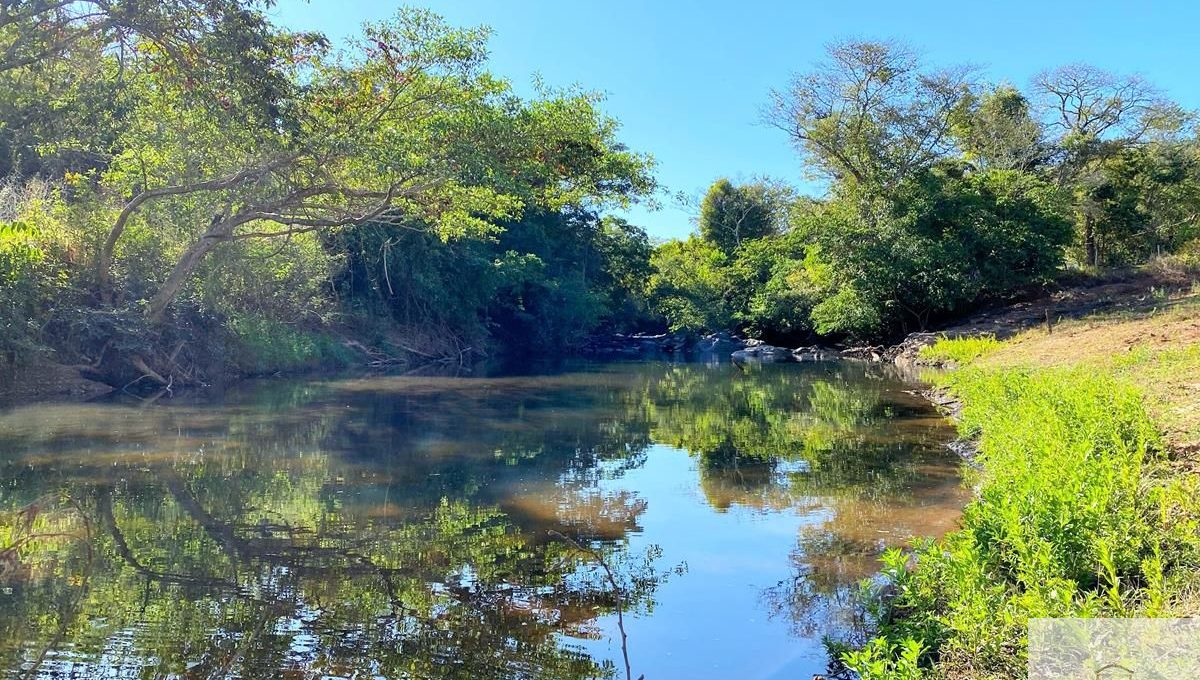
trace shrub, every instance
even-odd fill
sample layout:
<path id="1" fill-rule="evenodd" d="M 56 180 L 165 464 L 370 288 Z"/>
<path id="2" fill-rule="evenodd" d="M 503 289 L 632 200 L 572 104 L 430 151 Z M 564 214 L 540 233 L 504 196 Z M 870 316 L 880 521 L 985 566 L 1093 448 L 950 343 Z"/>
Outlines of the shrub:
<path id="1" fill-rule="evenodd" d="M 228 326 L 234 337 L 232 357 L 232 364 L 238 370 L 247 374 L 260 375 L 282 372 L 338 368 L 350 365 L 354 360 L 353 353 L 328 333 L 306 330 L 292 327 L 284 323 L 261 318 L 243 315 L 232 318 Z"/>
<path id="2" fill-rule="evenodd" d="M 942 675 L 956 677 L 1024 677 L 1027 622 L 1030 617 L 1165 615 L 1200 562 L 1195 481 L 1162 474 L 1161 442 L 1143 407 L 1141 395 L 1130 385 L 1092 370 L 992 371 L 969 369 L 947 377 L 947 385 L 964 401 L 959 430 L 979 444 L 978 499 L 965 508 L 961 530 L 917 549 L 914 569 L 895 559 L 888 567 L 897 594 L 874 642 L 857 655 L 843 657 L 867 668 L 883 659 L 900 667 L 902 643 L 920 642 L 923 664 L 936 662 Z"/>

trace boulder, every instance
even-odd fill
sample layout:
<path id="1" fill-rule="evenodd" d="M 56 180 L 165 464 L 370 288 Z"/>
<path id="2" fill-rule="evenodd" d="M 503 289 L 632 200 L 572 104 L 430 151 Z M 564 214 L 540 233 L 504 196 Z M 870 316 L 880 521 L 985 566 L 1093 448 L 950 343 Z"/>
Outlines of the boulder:
<path id="1" fill-rule="evenodd" d="M 765 344 L 761 342 L 736 351 L 731 354 L 731 358 L 736 362 L 754 361 L 767 363 L 788 362 L 795 360 L 792 351 L 788 349 Z"/>
<path id="2" fill-rule="evenodd" d="M 882 362 L 886 357 L 884 348 L 876 346 L 860 346 L 843 349 L 839 353 L 840 357 L 845 358 L 873 362 Z"/>
<path id="3" fill-rule="evenodd" d="M 886 357 L 899 365 L 917 365 L 922 363 L 920 359 L 920 349 L 935 344 L 939 338 L 938 334 L 926 332 L 916 332 L 908 335 L 902 342 L 887 349 Z"/>
<path id="4" fill-rule="evenodd" d="M 839 355 L 837 351 L 815 345 L 798 347 L 792 350 L 792 355 L 794 360 L 799 362 L 810 361 L 827 361 L 839 358 Z"/>
<path id="5" fill-rule="evenodd" d="M 718 332 L 702 336 L 695 344 L 694 349 L 701 353 L 714 353 L 723 354 L 744 348 L 747 342 L 741 338 L 727 332 Z"/>

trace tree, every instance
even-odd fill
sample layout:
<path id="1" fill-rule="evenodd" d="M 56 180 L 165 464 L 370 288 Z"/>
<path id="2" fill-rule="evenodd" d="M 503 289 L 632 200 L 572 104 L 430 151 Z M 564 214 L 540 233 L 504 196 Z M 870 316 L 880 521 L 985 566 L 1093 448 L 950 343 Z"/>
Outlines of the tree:
<path id="1" fill-rule="evenodd" d="M 729 255 L 746 241 L 763 238 L 778 233 L 785 188 L 762 181 L 736 186 L 723 177 L 712 184 L 701 203 L 698 223 L 701 236 Z"/>
<path id="2" fill-rule="evenodd" d="M 654 309 L 666 319 L 672 331 L 696 332 L 726 330 L 733 324 L 733 312 L 728 300 L 731 290 L 726 254 L 708 241 L 693 236 L 684 241 L 669 241 L 656 248 L 650 260 L 654 272 L 649 278 L 647 293 Z"/>
<path id="3" fill-rule="evenodd" d="M 772 103 L 766 114 L 767 122 L 785 131 L 815 170 L 837 182 L 848 182 L 873 193 L 886 193 L 943 158 L 952 147 L 952 113 L 970 86 L 971 69 L 961 67 L 925 72 L 911 49 L 899 43 L 851 40 L 829 44 L 826 49 L 827 59 L 809 72 L 795 76 L 789 89 L 772 92 Z"/>
<path id="4" fill-rule="evenodd" d="M 1070 234 L 1058 189 L 1035 176 L 1013 171 L 987 171 L 963 175 L 939 167 L 906 184 L 871 223 L 862 219 L 854 205 L 838 202 L 807 218 L 804 227 L 812 246 L 808 267 L 813 270 L 812 277 L 826 293 L 812 311 L 815 329 L 822 334 L 840 333 L 867 339 L 898 330 L 924 329 L 933 318 L 960 311 L 983 299 L 1001 297 L 1023 287 L 1044 282 L 1057 271 Z"/>
<path id="5" fill-rule="evenodd" d="M 1200 222 L 1200 150 L 1195 143 L 1154 142 L 1147 145 L 1125 149 L 1100 164 L 1097 180 L 1089 185 L 1086 199 L 1089 211 L 1094 215 L 1094 239 L 1103 264 L 1128 264 L 1143 261 L 1156 254 L 1172 251 L 1197 235 Z"/>
<path id="6" fill-rule="evenodd" d="M 1098 266 L 1102 258 L 1096 235 L 1096 206 L 1087 196 L 1100 181 L 1099 166 L 1107 159 L 1125 149 L 1143 144 L 1153 138 L 1176 136 L 1190 128 L 1191 117 L 1176 104 L 1164 98 L 1157 89 L 1138 76 L 1119 76 L 1085 64 L 1072 64 L 1041 73 L 1034 80 L 1034 90 L 1040 100 L 1047 127 L 1058 135 L 1053 144 L 1058 154 L 1057 178 L 1060 185 L 1076 188 L 1076 207 L 1087 266 Z"/>
<path id="7" fill-rule="evenodd" d="M 955 116 L 954 135 L 967 160 L 979 169 L 1031 171 L 1048 160 L 1050 150 L 1044 139 L 1044 132 L 1040 123 L 1032 115 L 1030 104 L 1024 95 L 1011 86 L 1002 85 L 981 96 L 969 94 L 964 97 Z"/>
<path id="8" fill-rule="evenodd" d="M 264 14 L 273 0 L 168 0 L 148 3 L 137 0 L 82 0 L 75 2 L 36 0 L 9 0 L 0 8 L 0 110 L 0 172 L 59 175 L 68 170 L 79 172 L 105 167 L 113 154 L 113 133 L 121 128 L 117 119 L 129 103 L 125 87 L 141 72 L 154 71 L 186 85 L 189 95 L 186 106 L 210 106 L 237 101 L 239 114 L 260 124 L 287 125 L 287 113 L 281 104 L 294 86 L 278 62 L 296 57 L 296 46 L 325 40 L 320 35 L 284 33 L 271 27 Z"/>
<path id="9" fill-rule="evenodd" d="M 428 12 L 404 11 L 394 21 L 368 26 L 365 37 L 345 53 L 333 52 L 320 42 L 297 45 L 295 57 L 278 64 L 289 82 L 297 83 L 284 105 L 290 125 L 257 124 L 241 115 L 238 101 L 215 107 L 179 108 L 176 103 L 188 96 L 187 84 L 155 72 L 142 74 L 137 104 L 122 139 L 122 151 L 104 177 L 110 191 L 129 195 L 102 243 L 96 266 L 99 295 L 106 304 L 119 303 L 110 275 L 119 244 L 132 222 L 207 225 L 182 231 L 190 242 L 144 304 L 149 323 L 163 322 L 172 303 L 210 252 L 221 245 L 248 239 L 290 239 L 299 234 L 371 223 L 399 228 L 428 227 L 444 239 L 497 233 L 500 222 L 518 217 L 525 206 L 560 207 L 589 201 L 596 205 L 626 201 L 652 187 L 647 161 L 612 141 L 615 124 L 597 111 L 595 95 L 571 92 L 525 103 L 482 70 L 486 29 L 456 30 Z M 165 373 L 148 369 L 145 357 L 133 357 L 136 370 L 161 382 Z M 128 380 L 129 371 L 118 371 L 111 381 Z"/>
<path id="10" fill-rule="evenodd" d="M 605 309 L 603 321 L 606 327 L 627 331 L 653 323 L 646 294 L 647 283 L 652 272 L 650 261 L 653 251 L 650 239 L 642 228 L 618 217 L 606 217 L 601 219 L 594 246 L 599 262 L 598 289 L 604 300 Z"/>

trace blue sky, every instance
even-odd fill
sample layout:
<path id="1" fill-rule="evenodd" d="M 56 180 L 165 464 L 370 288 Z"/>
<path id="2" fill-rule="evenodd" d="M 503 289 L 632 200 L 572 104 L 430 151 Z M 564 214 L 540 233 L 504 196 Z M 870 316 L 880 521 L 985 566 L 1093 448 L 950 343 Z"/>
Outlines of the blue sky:
<path id="1" fill-rule="evenodd" d="M 552 86 L 578 85 L 607 93 L 606 110 L 622 122 L 622 139 L 633 148 L 655 155 L 659 179 L 669 191 L 698 194 L 717 177 L 744 178 L 766 174 L 806 187 L 803 167 L 783 134 L 758 122 L 771 88 L 785 86 L 791 74 L 820 59 L 825 42 L 842 37 L 897 38 L 920 50 L 931 65 L 970 63 L 981 67 L 988 78 L 1024 87 L 1038 70 L 1082 60 L 1121 73 L 1141 73 L 1187 107 L 1200 109 L 1200 2 L 1033 1 L 884 2 L 847 0 L 756 2 L 658 0 L 431 0 L 409 3 L 386 0 L 282 0 L 272 12 L 278 21 L 293 28 L 323 31 L 336 40 L 355 33 L 361 21 L 385 18 L 404 3 L 432 8 L 456 25 L 489 25 L 496 31 L 491 44 L 491 71 L 511 80 L 518 91 L 527 92 L 536 73 Z M 658 212 L 635 209 L 629 217 L 657 238 L 682 237 L 694 228 L 688 211 L 667 200 Z"/>

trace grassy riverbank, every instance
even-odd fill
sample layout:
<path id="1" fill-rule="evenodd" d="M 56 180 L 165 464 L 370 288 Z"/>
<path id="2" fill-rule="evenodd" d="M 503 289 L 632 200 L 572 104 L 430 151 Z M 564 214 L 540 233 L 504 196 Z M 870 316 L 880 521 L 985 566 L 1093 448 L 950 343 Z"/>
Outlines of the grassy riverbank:
<path id="1" fill-rule="evenodd" d="M 936 543 L 919 546 L 914 556 L 890 555 L 886 570 L 894 585 L 894 599 L 880 609 L 879 635 L 862 650 L 845 658 L 864 678 L 1024 678 L 1027 620 L 1034 617 L 1185 616 L 1200 613 L 1200 481 L 1195 460 L 1200 426 L 1200 301 L 1193 292 L 1168 298 L 1136 313 L 1100 314 L 1019 334 L 1002 342 L 966 338 L 942 341 L 926 352 L 931 358 L 956 360 L 960 367 L 937 380 L 963 404 L 958 423 L 963 436 L 976 442 L 979 454 L 973 478 L 978 498 L 965 509 L 961 530 Z"/>

